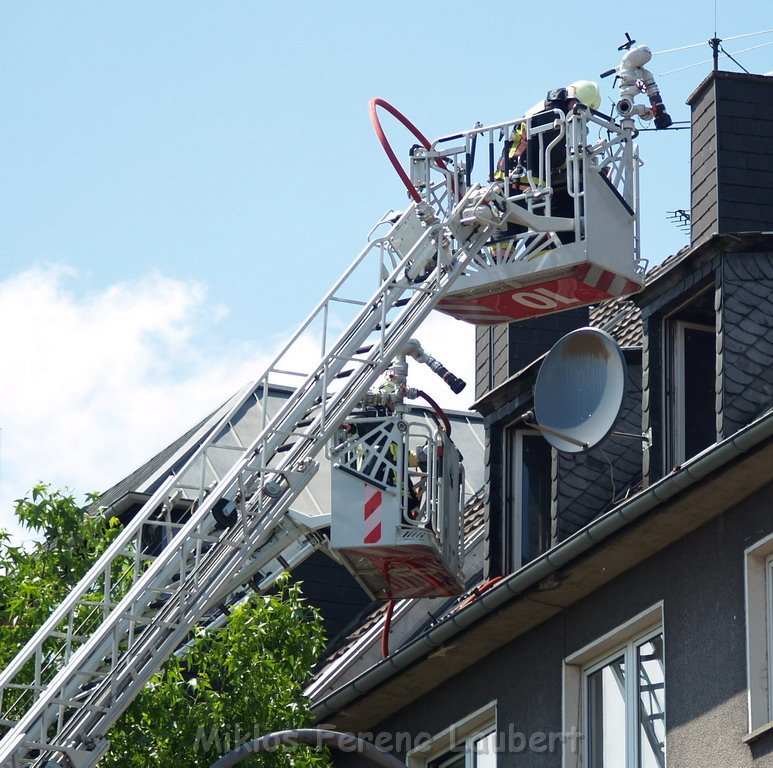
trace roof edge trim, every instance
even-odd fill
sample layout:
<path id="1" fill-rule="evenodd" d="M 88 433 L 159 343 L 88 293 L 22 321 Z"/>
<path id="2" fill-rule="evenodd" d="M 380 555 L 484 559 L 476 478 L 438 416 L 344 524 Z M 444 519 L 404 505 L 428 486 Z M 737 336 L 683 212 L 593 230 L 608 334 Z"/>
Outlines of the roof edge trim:
<path id="1" fill-rule="evenodd" d="M 773 435 L 773 410 L 770 410 L 730 437 L 708 448 L 673 472 L 600 517 L 542 556 L 500 582 L 464 608 L 451 615 L 405 646 L 312 705 L 312 713 L 320 721 L 335 714 L 358 698 L 369 693 L 400 671 L 416 662 L 486 616 L 494 612 L 538 582 L 669 499 L 697 483 L 709 474 L 758 446 Z"/>

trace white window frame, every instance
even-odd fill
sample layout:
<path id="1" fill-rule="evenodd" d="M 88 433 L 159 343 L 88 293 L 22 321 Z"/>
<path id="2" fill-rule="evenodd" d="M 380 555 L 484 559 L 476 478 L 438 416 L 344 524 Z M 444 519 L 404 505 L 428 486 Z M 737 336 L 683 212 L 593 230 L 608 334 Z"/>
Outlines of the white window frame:
<path id="1" fill-rule="evenodd" d="M 665 423 L 672 423 L 671 458 L 671 465 L 677 465 L 683 463 L 686 459 L 686 425 L 685 421 L 686 405 L 686 388 L 685 381 L 686 359 L 685 330 L 690 329 L 703 331 L 716 336 L 716 328 L 709 325 L 680 320 L 674 320 L 673 325 L 673 342 L 672 346 L 673 374 L 673 385 L 672 412 L 670 420 Z"/>
<path id="2" fill-rule="evenodd" d="M 504 503 L 505 517 L 509 522 L 508 544 L 511 549 L 510 554 L 510 563 L 512 570 L 516 570 L 526 564 L 523 555 L 523 537 L 524 511 L 522 503 L 523 495 L 523 438 L 535 436 L 545 440 L 538 430 L 518 427 L 510 424 L 505 430 L 505 454 L 507 458 L 507 470 L 510 484 L 508 496 Z M 552 459 L 548 469 L 552 478 Z"/>
<path id="3" fill-rule="evenodd" d="M 430 739 L 416 745 L 407 753 L 406 762 L 408 768 L 426 768 L 434 761 L 442 757 L 446 753 L 464 744 L 465 768 L 474 768 L 472 748 L 475 741 L 492 733 L 496 733 L 497 728 L 496 713 L 496 699 L 445 729 Z"/>
<path id="4" fill-rule="evenodd" d="M 635 654 L 635 649 L 657 635 L 662 635 L 665 649 L 665 636 L 663 628 L 663 605 L 661 601 L 566 658 L 563 667 L 563 731 L 565 735 L 562 762 L 562 768 L 586 768 L 588 761 L 587 716 L 585 703 L 587 699 L 587 680 L 588 676 L 622 654 L 626 654 L 627 669 L 636 668 L 629 662 L 629 654 Z M 626 766 L 635 766 L 638 758 L 638 711 L 630 695 L 626 705 L 627 728 L 632 728 L 632 737 L 628 741 Z"/>
<path id="5" fill-rule="evenodd" d="M 747 671 L 748 729 L 750 735 L 756 731 L 773 729 L 773 533 L 753 544 L 745 552 L 746 645 Z"/>

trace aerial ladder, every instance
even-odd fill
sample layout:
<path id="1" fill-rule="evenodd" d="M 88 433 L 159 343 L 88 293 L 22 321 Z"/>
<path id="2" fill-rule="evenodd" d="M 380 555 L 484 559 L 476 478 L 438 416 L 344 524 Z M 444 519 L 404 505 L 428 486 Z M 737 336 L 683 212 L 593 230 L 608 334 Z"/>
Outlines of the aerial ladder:
<path id="1" fill-rule="evenodd" d="M 366 245 L 258 380 L 244 389 L 180 471 L 167 478 L 0 676 L 0 767 L 9 768 L 60 766 L 89 768 L 108 750 L 107 730 L 169 656 L 180 649 L 196 622 L 210 622 L 244 587 L 265 592 L 281 571 L 291 569 L 319 547 L 331 551 L 376 599 L 460 592 L 462 463 L 445 429 L 420 433 L 411 424 L 403 401 L 412 395 L 405 381 L 406 356 L 425 362 L 454 387 L 461 384 L 412 340 L 419 326 L 435 308 L 473 322 L 488 323 L 553 311 L 639 290 L 644 271 L 638 248 L 638 164 L 632 123 L 580 108 L 551 116 L 551 133 L 524 117 L 429 142 L 390 105 L 375 99 L 370 110 L 380 132 L 376 109 L 385 106 L 418 136 L 404 180 L 412 201 L 402 213 L 386 215 L 374 228 Z M 541 168 L 517 191 L 493 179 L 495 152 L 520 125 L 540 147 Z M 333 514 L 311 519 L 292 508 L 326 455 L 333 464 Z M 551 215 L 551 152 L 563 145 L 573 209 L 571 217 Z M 374 524 L 365 517 L 375 491 L 383 503 L 382 539 L 374 539 Z M 475 182 L 475 152 L 488 141 L 488 177 Z M 270 391 L 290 381 L 293 393 L 271 412 Z M 373 390 L 374 384 L 391 373 L 399 386 L 391 394 Z M 424 481 L 423 503 L 410 508 L 410 486 Z M 426 459 L 420 470 L 409 458 L 423 451 Z M 331 542 L 322 531 L 332 521 Z M 513 223 L 518 233 L 503 241 Z"/>

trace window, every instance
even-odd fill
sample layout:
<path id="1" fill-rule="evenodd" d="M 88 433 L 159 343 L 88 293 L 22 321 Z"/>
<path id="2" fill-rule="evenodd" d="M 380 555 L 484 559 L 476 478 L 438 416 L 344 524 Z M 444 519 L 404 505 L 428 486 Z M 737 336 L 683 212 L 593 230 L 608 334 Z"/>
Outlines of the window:
<path id="1" fill-rule="evenodd" d="M 665 764 L 665 671 L 664 646 L 660 607 L 656 606 L 609 635 L 567 659 L 565 666 L 565 731 L 576 729 L 582 735 L 574 752 L 565 748 L 564 765 L 569 768 L 663 768 Z"/>
<path id="2" fill-rule="evenodd" d="M 493 702 L 485 707 L 447 729 L 429 741 L 421 744 L 408 753 L 407 760 L 409 768 L 496 768 L 496 751 L 497 746 L 495 712 L 496 704 Z"/>
<path id="3" fill-rule="evenodd" d="M 674 379 L 673 383 L 674 409 L 673 423 L 674 431 L 674 447 L 673 464 L 679 464 L 697 454 L 716 441 L 715 411 L 716 347 L 716 335 L 714 327 L 679 321 L 674 324 Z"/>
<path id="4" fill-rule="evenodd" d="M 506 487 L 506 519 L 509 530 L 507 537 L 511 551 L 510 564 L 513 571 L 549 550 L 552 540 L 551 492 L 552 457 L 550 444 L 535 430 L 512 429 L 506 430 L 508 465 Z"/>
<path id="5" fill-rule="evenodd" d="M 755 544 L 746 551 L 745 571 L 746 575 L 747 677 L 749 714 L 748 723 L 749 733 L 773 728 L 773 646 L 773 534 Z"/>
<path id="6" fill-rule="evenodd" d="M 667 473 L 672 467 L 683 463 L 716 442 L 716 371 L 717 349 L 715 294 L 713 281 L 684 299 L 680 306 L 674 308 L 665 319 L 664 334 L 665 397 L 663 414 L 666 438 L 663 443 L 665 463 L 663 468 Z"/>

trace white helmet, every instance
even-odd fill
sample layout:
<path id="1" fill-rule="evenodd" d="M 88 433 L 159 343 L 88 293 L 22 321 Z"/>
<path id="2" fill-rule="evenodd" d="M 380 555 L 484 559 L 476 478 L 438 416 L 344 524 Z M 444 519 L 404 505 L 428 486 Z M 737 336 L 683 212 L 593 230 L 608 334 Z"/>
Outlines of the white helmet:
<path id="1" fill-rule="evenodd" d="M 568 86 L 567 90 L 569 98 L 576 98 L 583 104 L 593 110 L 598 110 L 601 104 L 601 96 L 599 87 L 595 82 L 587 80 L 579 80 Z"/>

